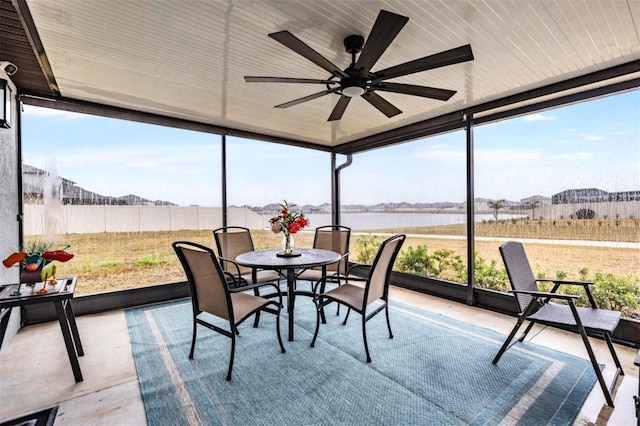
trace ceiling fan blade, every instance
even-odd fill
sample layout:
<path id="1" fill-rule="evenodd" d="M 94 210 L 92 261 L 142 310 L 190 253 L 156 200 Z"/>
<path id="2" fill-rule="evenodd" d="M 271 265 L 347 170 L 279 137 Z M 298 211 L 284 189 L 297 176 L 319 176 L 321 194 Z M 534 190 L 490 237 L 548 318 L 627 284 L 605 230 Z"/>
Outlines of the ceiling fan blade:
<path id="1" fill-rule="evenodd" d="M 376 77 L 371 80 L 375 83 L 383 80 L 406 75 L 459 63 L 469 61 L 474 59 L 470 44 L 435 54 L 394 66 L 374 73 Z"/>
<path id="2" fill-rule="evenodd" d="M 381 82 L 371 87 L 371 90 L 391 92 L 424 97 L 445 101 L 449 100 L 458 91 L 430 87 L 396 83 L 385 82 Z"/>
<path id="3" fill-rule="evenodd" d="M 287 30 L 269 34 L 269 36 L 322 68 L 335 75 L 342 77 L 348 77 L 348 75 L 327 59 L 289 32 Z"/>
<path id="4" fill-rule="evenodd" d="M 277 83 L 307 83 L 330 84 L 337 84 L 340 82 L 336 80 L 327 80 L 315 79 L 299 78 L 277 77 L 271 77 L 249 76 L 244 76 L 245 82 L 252 83 L 258 82 Z"/>
<path id="5" fill-rule="evenodd" d="M 337 88 L 328 90 L 320 92 L 291 101 L 281 104 L 274 106 L 276 108 L 286 108 L 321 97 L 325 95 L 333 93 L 339 90 L 341 88 Z"/>
<path id="6" fill-rule="evenodd" d="M 340 97 L 327 121 L 336 121 L 341 119 L 349 103 L 352 98 L 344 95 Z"/>
<path id="7" fill-rule="evenodd" d="M 403 112 L 397 108 L 386 100 L 375 93 L 370 91 L 362 95 L 363 98 L 372 105 L 384 114 L 389 118 L 390 118 Z"/>
<path id="8" fill-rule="evenodd" d="M 362 76 L 366 76 L 372 67 L 382 55 L 409 20 L 409 18 L 386 11 L 381 10 L 374 24 L 364 47 L 356 64 L 355 68 Z"/>

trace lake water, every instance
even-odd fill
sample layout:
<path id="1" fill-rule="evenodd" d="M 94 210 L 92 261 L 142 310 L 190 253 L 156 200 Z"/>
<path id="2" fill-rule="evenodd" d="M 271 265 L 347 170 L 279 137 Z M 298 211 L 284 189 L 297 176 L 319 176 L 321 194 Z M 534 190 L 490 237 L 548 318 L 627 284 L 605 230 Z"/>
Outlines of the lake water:
<path id="1" fill-rule="evenodd" d="M 347 226 L 355 230 L 360 229 L 384 229 L 402 227 L 419 227 L 458 224 L 462 224 L 466 223 L 466 214 L 444 213 L 378 213 L 363 212 L 359 213 L 341 213 L 341 224 Z M 307 216 L 310 221 L 310 229 L 331 224 L 331 214 L 308 214 Z M 480 222 L 494 219 L 493 214 L 475 214 L 475 221 Z M 500 214 L 498 219 L 506 219 L 516 217 L 525 217 L 522 215 L 516 215 Z M 265 227 L 269 227 L 269 220 L 270 216 L 264 216 L 265 223 Z"/>

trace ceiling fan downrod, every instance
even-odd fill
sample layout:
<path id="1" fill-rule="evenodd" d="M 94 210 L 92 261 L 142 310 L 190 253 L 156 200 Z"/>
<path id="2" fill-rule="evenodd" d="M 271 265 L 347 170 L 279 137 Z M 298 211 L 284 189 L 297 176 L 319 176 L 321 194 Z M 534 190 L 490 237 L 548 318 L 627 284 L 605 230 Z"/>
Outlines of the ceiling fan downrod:
<path id="1" fill-rule="evenodd" d="M 365 93 L 367 89 L 367 82 L 365 78 L 359 75 L 359 72 L 355 69 L 356 59 L 356 55 L 362 51 L 364 44 L 364 37 L 357 35 L 350 35 L 345 38 L 343 42 L 346 51 L 352 55 L 351 65 L 344 71 L 350 76 L 341 78 L 341 94 L 348 97 L 356 97 Z"/>

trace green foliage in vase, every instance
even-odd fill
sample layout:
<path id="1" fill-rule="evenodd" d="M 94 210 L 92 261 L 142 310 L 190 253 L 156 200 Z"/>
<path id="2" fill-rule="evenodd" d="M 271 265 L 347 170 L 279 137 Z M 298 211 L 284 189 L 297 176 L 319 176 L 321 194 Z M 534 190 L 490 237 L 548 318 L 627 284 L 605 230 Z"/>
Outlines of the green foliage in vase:
<path id="1" fill-rule="evenodd" d="M 40 240 L 34 240 L 25 244 L 23 251 L 28 254 L 44 253 L 51 250 L 51 244 Z"/>

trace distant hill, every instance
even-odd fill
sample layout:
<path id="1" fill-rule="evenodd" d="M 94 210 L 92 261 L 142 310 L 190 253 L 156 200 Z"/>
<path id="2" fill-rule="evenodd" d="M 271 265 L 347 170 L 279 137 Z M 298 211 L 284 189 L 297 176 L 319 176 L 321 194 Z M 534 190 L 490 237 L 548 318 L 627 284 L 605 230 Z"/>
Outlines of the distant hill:
<path id="1" fill-rule="evenodd" d="M 463 211 L 467 203 L 445 202 L 423 203 L 395 202 L 388 203 L 378 203 L 373 205 L 353 204 L 343 204 L 340 209 L 344 212 L 417 212 L 452 212 Z M 331 213 L 331 206 L 328 202 L 318 206 L 311 205 L 298 206 L 291 203 L 291 207 L 308 214 L 327 213 Z M 260 214 L 272 214 L 279 210 L 280 206 L 276 203 L 271 203 L 264 206 L 258 207 L 246 206 L 251 210 Z M 521 201 L 505 201 L 506 208 L 510 210 L 526 210 L 528 207 Z M 485 210 L 489 211 L 486 203 L 491 199 L 476 198 L 476 209 Z"/>

